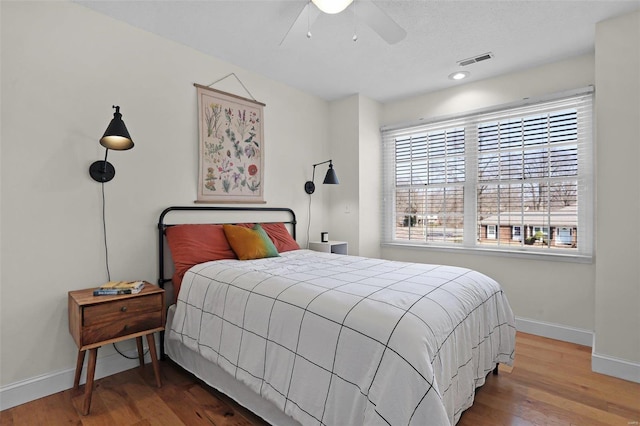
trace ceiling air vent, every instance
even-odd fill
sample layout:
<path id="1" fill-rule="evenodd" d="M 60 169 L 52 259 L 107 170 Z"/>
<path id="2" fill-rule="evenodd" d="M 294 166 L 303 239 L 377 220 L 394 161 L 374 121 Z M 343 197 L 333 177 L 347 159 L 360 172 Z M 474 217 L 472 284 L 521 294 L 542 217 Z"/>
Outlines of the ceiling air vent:
<path id="1" fill-rule="evenodd" d="M 494 56 L 491 52 L 488 52 L 477 56 L 462 60 L 461 60 L 457 62 L 459 66 L 467 66 L 472 64 L 490 59 Z"/>

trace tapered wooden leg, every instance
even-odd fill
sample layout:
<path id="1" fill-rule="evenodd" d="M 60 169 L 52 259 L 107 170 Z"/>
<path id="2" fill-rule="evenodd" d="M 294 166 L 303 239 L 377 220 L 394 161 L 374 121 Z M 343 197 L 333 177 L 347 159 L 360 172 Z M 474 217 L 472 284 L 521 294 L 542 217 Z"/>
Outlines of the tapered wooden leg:
<path id="1" fill-rule="evenodd" d="M 78 389 L 79 385 L 80 378 L 83 366 L 86 351 L 78 351 L 76 367 L 74 381 L 73 389 Z"/>
<path id="2" fill-rule="evenodd" d="M 493 369 L 493 373 L 494 375 L 498 375 L 499 373 L 499 364 L 496 364 L 495 368 Z"/>
<path id="3" fill-rule="evenodd" d="M 157 356 L 155 342 L 154 335 L 155 334 L 151 333 L 147 335 L 147 340 L 151 359 L 153 367 L 156 380 L 157 388 L 162 386 L 160 374 L 160 368 Z"/>
<path id="4" fill-rule="evenodd" d="M 144 354 L 142 338 L 140 335 L 140 337 L 136 337 L 136 340 L 138 355 L 140 366 L 141 367 L 145 366 L 144 365 Z"/>
<path id="5" fill-rule="evenodd" d="M 85 386 L 85 395 L 82 415 L 88 415 L 90 410 L 92 394 L 94 378 L 98 348 L 89 349 L 89 359 L 87 373 L 87 378 Z"/>

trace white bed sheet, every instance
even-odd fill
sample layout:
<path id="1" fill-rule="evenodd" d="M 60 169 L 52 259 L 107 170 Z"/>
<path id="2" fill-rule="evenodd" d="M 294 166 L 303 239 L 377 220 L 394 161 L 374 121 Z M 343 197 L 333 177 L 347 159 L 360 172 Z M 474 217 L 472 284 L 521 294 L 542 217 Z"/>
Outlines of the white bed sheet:
<path id="1" fill-rule="evenodd" d="M 472 405 L 476 386 L 480 386 L 497 362 L 511 364 L 514 356 L 515 330 L 513 315 L 503 292 L 495 281 L 473 270 L 439 265 L 416 264 L 297 250 L 276 258 L 247 261 L 223 260 L 194 266 L 184 277 L 173 320 L 167 327 L 166 346 L 171 358 L 178 351 L 195 354 L 211 362 L 282 412 L 304 425 L 448 425 L 455 424 L 464 410 Z M 275 425 L 283 421 L 266 419 Z"/>

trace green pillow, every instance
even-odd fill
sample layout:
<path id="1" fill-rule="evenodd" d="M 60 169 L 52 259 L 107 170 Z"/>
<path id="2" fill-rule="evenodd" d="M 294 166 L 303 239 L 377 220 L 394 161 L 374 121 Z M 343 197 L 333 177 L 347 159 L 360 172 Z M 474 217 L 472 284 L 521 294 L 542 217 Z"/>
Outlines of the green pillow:
<path id="1" fill-rule="evenodd" d="M 269 237 L 260 224 L 255 224 L 252 229 L 240 226 L 224 224 L 223 227 L 225 235 L 233 251 L 240 260 L 245 260 L 275 257 L 279 256 L 278 251 Z"/>

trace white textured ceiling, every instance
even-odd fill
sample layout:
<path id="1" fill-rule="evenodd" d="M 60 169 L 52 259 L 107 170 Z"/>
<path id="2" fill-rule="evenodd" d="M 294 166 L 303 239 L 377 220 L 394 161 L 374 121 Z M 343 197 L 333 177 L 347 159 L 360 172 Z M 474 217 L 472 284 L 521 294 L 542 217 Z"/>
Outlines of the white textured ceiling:
<path id="1" fill-rule="evenodd" d="M 312 38 L 308 39 L 303 35 L 289 36 L 279 45 L 287 31 L 307 2 L 303 0 L 233 0 L 202 0 L 108 1 L 77 1 L 97 11 L 226 61 L 326 99 L 333 100 L 357 93 L 382 102 L 441 89 L 462 83 L 447 79 L 449 74 L 460 69 L 456 61 L 487 52 L 495 54 L 493 59 L 463 68 L 472 74 L 466 81 L 474 81 L 594 51 L 595 23 L 640 8 L 640 0 L 617 0 L 595 1 L 569 0 L 538 1 L 522 0 L 480 0 L 468 1 L 446 0 L 412 0 L 374 1 L 381 9 L 407 31 L 407 38 L 394 45 L 389 45 L 357 18 L 357 2 L 339 15 L 321 14 L 311 28 Z M 355 30 L 358 41 L 351 41 Z"/>

